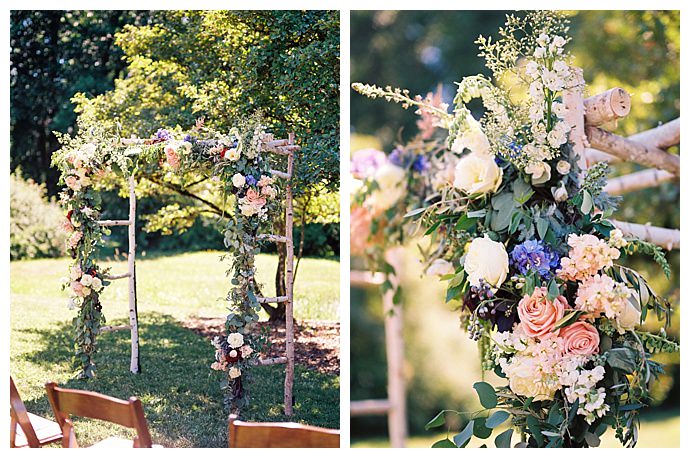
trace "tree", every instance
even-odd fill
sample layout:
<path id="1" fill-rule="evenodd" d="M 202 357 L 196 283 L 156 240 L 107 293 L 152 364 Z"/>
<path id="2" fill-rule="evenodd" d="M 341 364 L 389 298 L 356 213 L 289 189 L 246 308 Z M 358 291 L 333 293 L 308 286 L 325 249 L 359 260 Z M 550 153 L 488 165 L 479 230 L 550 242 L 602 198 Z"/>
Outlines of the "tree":
<path id="1" fill-rule="evenodd" d="M 57 171 L 50 168 L 51 153 L 59 147 L 53 131 L 69 131 L 75 123 L 74 105 L 69 101 L 75 92 L 95 94 L 111 88 L 114 80 L 124 67 L 121 50 L 115 46 L 114 33 L 126 24 L 144 24 L 149 17 L 149 12 L 127 11 L 23 11 L 13 10 L 10 16 L 10 42 L 11 152 L 11 169 L 22 168 L 24 174 L 40 183 L 45 183 L 49 194 L 54 195 L 57 190 Z"/>
<path id="2" fill-rule="evenodd" d="M 260 109 L 270 129 L 280 138 L 293 130 L 303 147 L 297 158 L 296 193 L 300 198 L 325 190 L 334 191 L 339 183 L 339 13 L 334 11 L 166 11 L 158 13 L 149 25 L 129 25 L 116 35 L 116 44 L 122 48 L 127 65 L 124 78 L 117 79 L 113 90 L 94 97 L 79 93 L 74 99 L 81 117 L 89 122 L 108 123 L 121 129 L 123 135 L 149 136 L 159 128 L 187 128 L 202 116 L 207 125 L 221 131 L 229 129 L 235 123 Z M 145 194 L 159 196 L 166 203 L 156 214 L 147 216 L 149 229 L 176 224 L 184 226 L 201 214 L 224 214 L 221 196 L 207 197 L 212 185 L 203 177 L 192 175 L 178 178 L 173 182 L 162 174 L 153 174 L 143 186 Z M 285 259 L 284 247 L 280 245 L 276 284 L 277 295 L 284 295 L 285 281 L 282 275 Z M 274 307 L 267 305 L 266 310 L 273 321 L 284 318 L 284 303 Z M 280 220 L 275 228 L 278 234 L 281 230 Z"/>

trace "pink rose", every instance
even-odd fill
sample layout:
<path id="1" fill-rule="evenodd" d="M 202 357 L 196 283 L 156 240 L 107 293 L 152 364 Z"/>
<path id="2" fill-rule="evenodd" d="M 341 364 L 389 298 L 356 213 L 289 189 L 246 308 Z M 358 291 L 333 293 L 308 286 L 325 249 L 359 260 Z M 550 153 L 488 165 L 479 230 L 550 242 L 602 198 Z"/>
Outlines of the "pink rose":
<path id="1" fill-rule="evenodd" d="M 552 332 L 555 325 L 564 315 L 564 310 L 569 307 L 567 301 L 563 296 L 559 296 L 552 302 L 547 299 L 548 291 L 544 286 L 539 288 L 535 288 L 531 296 L 526 296 L 518 303 L 518 313 L 523 331 L 527 336 L 532 338 L 544 336 Z"/>
<path id="2" fill-rule="evenodd" d="M 165 147 L 165 151 L 166 159 L 168 163 L 172 168 L 176 170 L 179 168 L 180 164 L 180 160 L 175 150 L 172 146 L 169 145 Z"/>
<path id="3" fill-rule="evenodd" d="M 566 353 L 587 356 L 598 353 L 600 340 L 599 334 L 596 328 L 592 325 L 583 321 L 579 321 L 571 325 L 561 329 L 560 337 L 564 339 L 564 345 Z"/>
<path id="4" fill-rule="evenodd" d="M 246 194 L 246 202 L 255 209 L 260 210 L 266 203 L 266 198 L 261 196 L 257 190 L 250 188 Z"/>
<path id="5" fill-rule="evenodd" d="M 67 186 L 71 189 L 75 191 L 79 191 L 81 188 L 81 186 L 77 177 L 75 176 L 69 176 L 65 178 L 65 182 Z"/>
<path id="6" fill-rule="evenodd" d="M 64 219 L 62 225 L 62 229 L 68 234 L 73 232 L 74 230 L 74 228 L 70 220 L 68 219 Z"/>

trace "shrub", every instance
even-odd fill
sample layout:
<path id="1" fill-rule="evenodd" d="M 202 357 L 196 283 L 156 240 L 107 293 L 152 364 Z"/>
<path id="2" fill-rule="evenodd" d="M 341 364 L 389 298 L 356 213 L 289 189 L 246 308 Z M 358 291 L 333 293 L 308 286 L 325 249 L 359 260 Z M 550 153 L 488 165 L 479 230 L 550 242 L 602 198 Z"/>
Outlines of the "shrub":
<path id="1" fill-rule="evenodd" d="M 59 226 L 64 218 L 63 213 L 55 201 L 46 199 L 46 190 L 44 185 L 38 184 L 32 180 L 24 180 L 21 175 L 21 170 L 10 174 L 10 256 L 11 260 L 50 257 L 58 257 L 65 254 L 65 245 L 66 235 Z"/>

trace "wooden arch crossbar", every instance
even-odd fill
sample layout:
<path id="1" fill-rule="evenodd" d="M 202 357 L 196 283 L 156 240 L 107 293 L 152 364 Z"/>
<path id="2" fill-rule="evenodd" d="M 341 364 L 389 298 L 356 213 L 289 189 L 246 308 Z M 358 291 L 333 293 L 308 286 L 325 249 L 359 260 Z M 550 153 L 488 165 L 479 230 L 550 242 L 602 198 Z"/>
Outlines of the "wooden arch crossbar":
<path id="1" fill-rule="evenodd" d="M 275 297 L 258 297 L 259 303 L 285 303 L 285 325 L 286 329 L 285 348 L 285 357 L 263 358 L 258 360 L 258 365 L 264 366 L 276 364 L 286 364 L 284 387 L 284 411 L 287 416 L 293 415 L 294 353 L 294 316 L 293 312 L 294 284 L 293 200 L 292 182 L 295 153 L 300 150 L 300 146 L 295 144 L 294 134 L 290 133 L 287 139 L 270 140 L 262 144 L 262 152 L 286 156 L 287 160 L 287 171 L 271 170 L 271 176 L 285 180 L 285 231 L 284 235 L 268 234 L 259 234 L 256 239 L 278 243 L 286 243 L 286 264 L 285 269 L 286 295 Z M 131 335 L 131 348 L 130 371 L 134 373 L 141 373 L 139 346 L 135 259 L 136 255 L 136 206 L 135 181 L 132 175 L 128 177 L 129 198 L 129 217 L 125 220 L 102 220 L 97 223 L 102 226 L 127 226 L 129 247 L 128 252 L 128 272 L 107 276 L 108 280 L 128 278 L 129 306 L 129 325 L 105 326 L 100 328 L 100 332 L 106 332 L 130 329 Z M 126 145 L 143 143 L 147 140 L 135 139 L 126 139 L 121 142 Z"/>
<path id="2" fill-rule="evenodd" d="M 668 181 L 678 181 L 680 177 L 680 157 L 664 149 L 680 144 L 680 117 L 652 129 L 625 138 L 604 130 L 601 126 L 629 115 L 631 104 L 630 96 L 623 88 L 614 88 L 602 93 L 585 99 L 583 95 L 584 85 L 582 69 L 574 68 L 577 83 L 563 92 L 563 99 L 566 109 L 565 120 L 571 128 L 570 137 L 574 150 L 580 157 L 580 165 L 583 170 L 595 162 L 604 161 L 610 162 L 629 161 L 648 167 L 648 169 L 617 177 L 611 179 L 604 190 L 611 194 L 619 194 L 656 186 Z M 614 220 L 610 221 L 627 236 L 635 237 L 671 250 L 680 248 L 680 230 Z"/>

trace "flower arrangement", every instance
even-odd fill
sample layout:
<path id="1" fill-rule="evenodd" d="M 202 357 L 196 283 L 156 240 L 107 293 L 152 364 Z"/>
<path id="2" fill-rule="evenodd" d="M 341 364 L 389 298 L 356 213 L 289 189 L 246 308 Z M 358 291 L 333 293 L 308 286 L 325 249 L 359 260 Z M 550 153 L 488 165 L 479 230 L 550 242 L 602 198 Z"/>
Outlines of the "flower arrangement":
<path id="1" fill-rule="evenodd" d="M 447 282 L 447 301 L 461 301 L 460 315 L 470 337 L 478 342 L 483 370 L 492 371 L 507 383 L 498 388 L 481 381 L 474 385 L 484 410 L 473 414 L 461 433 L 436 443 L 435 447 L 465 447 L 473 436 L 487 439 L 495 428 L 510 423 L 494 442 L 499 447 L 511 447 L 513 430 L 521 432 L 517 447 L 595 447 L 601 435 L 610 427 L 623 445 L 634 446 L 638 436 L 638 411 L 648 404 L 650 382 L 664 370 L 651 357 L 653 353 L 679 351 L 678 344 L 666 338 L 664 327 L 657 333 L 639 329 L 651 312 L 667 327 L 670 323 L 671 306 L 665 298 L 657 296 L 640 273 L 617 263 L 622 254 L 640 252 L 651 255 L 669 277 L 671 271 L 660 248 L 638 239 L 625 239 L 609 220 L 617 201 L 603 192 L 608 168 L 603 162 L 583 171 L 572 147 L 562 93 L 582 83 L 566 49 L 568 22 L 560 13 L 536 11 L 509 16 L 496 41 L 479 36 L 480 51 L 499 86 L 482 75 L 465 78 L 459 83 L 452 114 L 432 97 L 410 97 L 409 91 L 355 83 L 352 88 L 366 96 L 400 103 L 406 108 L 415 107 L 428 125 L 447 130 L 442 143 L 422 133 L 412 141 L 414 150 L 422 150 L 428 167 L 417 177 L 411 169 L 379 185 L 376 173 L 367 172 L 370 181 L 354 197 L 355 207 L 370 208 L 369 214 L 357 217 L 369 222 L 372 235 L 381 230 L 375 205 L 366 206 L 377 188 L 388 190 L 383 201 L 397 227 L 420 228 L 436 247 L 422 252 L 427 273 Z M 353 165 L 353 170 L 381 169 L 390 156 Z M 481 98 L 485 115 L 476 120 L 465 105 L 474 98 Z M 442 427 L 449 411 L 443 411 L 428 423 L 427 428 Z M 517 89 L 524 89 L 524 98 L 510 97 Z M 377 263 L 375 247 L 366 252 Z M 415 183 L 405 195 L 405 181 Z M 394 241 L 385 236 L 384 247 Z M 398 184 L 404 191 L 391 192 Z M 504 82 L 515 82 L 507 89 Z"/>
<path id="2" fill-rule="evenodd" d="M 242 123 L 225 135 L 205 128 L 201 119 L 189 132 L 160 129 L 147 140 L 122 139 L 117 134 L 93 125 L 82 124 L 76 137 L 59 135 L 63 147 L 53 155 L 53 165 L 59 168 L 65 188 L 60 195 L 60 201 L 67 214 L 63 226 L 69 235 L 67 242 L 73 261 L 63 287 L 70 291 L 70 307 L 78 310 L 74 320 L 76 359 L 80 377 L 94 377 L 95 371 L 96 340 L 105 321 L 99 296 L 109 283 L 106 270 L 99 267 L 95 257 L 95 250 L 109 230 L 98 224 L 101 202 L 97 187 L 100 179 L 114 171 L 126 176 L 160 170 L 175 174 L 191 170 L 199 171 L 218 183 L 222 194 L 232 197 L 234 211 L 224 219 L 224 241 L 232 260 L 232 267 L 227 273 L 232 276 L 232 287 L 226 297 L 229 310 L 226 323 L 226 335 L 214 338 L 215 361 L 210 368 L 226 373 L 221 384 L 228 407 L 235 409 L 245 406 L 248 400 L 246 381 L 250 367 L 256 365 L 260 353 L 266 343 L 264 332 L 257 332 L 260 307 L 257 297 L 259 292 L 255 277 L 255 256 L 259 249 L 258 234 L 271 223 L 270 217 L 279 212 L 278 187 L 272 178 L 268 158 L 261 153 L 263 143 L 272 140 L 261 125 L 258 115 Z"/>

